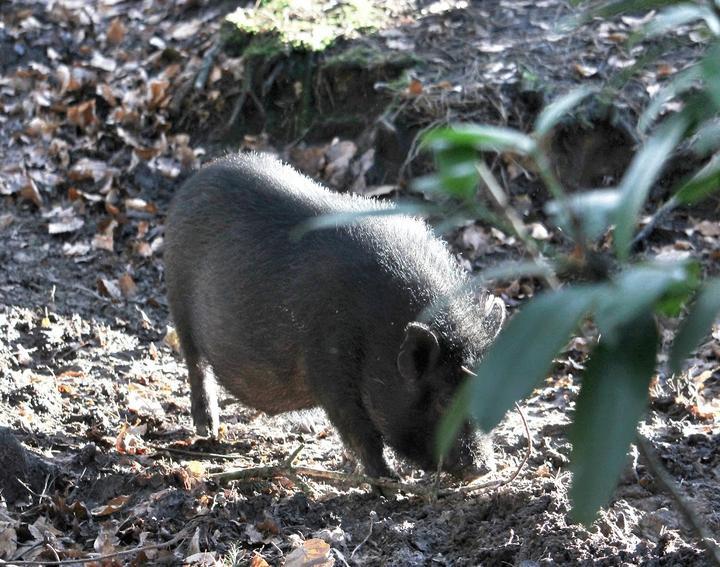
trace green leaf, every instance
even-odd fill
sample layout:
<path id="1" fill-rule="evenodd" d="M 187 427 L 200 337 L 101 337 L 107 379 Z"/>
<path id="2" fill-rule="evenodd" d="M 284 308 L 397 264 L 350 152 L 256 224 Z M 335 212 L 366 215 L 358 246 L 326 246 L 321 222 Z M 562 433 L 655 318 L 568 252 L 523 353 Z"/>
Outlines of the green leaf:
<path id="1" fill-rule="evenodd" d="M 676 336 L 671 348 L 669 360 L 670 369 L 674 372 L 678 372 L 683 362 L 697 346 L 703 338 L 709 334 L 710 330 L 720 311 L 720 279 L 714 279 L 705 284 L 693 304 L 688 315 L 683 322 Z"/>
<path id="2" fill-rule="evenodd" d="M 491 268 L 485 269 L 479 275 L 479 281 L 486 282 L 495 280 L 506 281 L 511 281 L 523 277 L 536 277 L 538 278 L 554 276 L 556 272 L 555 267 L 550 263 L 545 262 L 541 260 L 525 261 L 512 260 L 500 263 Z"/>
<path id="3" fill-rule="evenodd" d="M 656 303 L 654 307 L 655 313 L 663 315 L 667 317 L 678 317 L 681 313 L 683 308 L 695 293 L 700 284 L 701 266 L 697 261 L 689 261 L 680 263 L 684 266 L 685 272 L 685 278 L 671 283 L 666 291 Z"/>
<path id="4" fill-rule="evenodd" d="M 720 154 L 716 154 L 710 161 L 710 162 L 699 171 L 689 180 L 680 187 L 674 195 L 674 197 L 680 204 L 693 204 L 702 200 L 720 188 Z"/>
<path id="5" fill-rule="evenodd" d="M 651 315 L 644 314 L 624 325 L 620 332 L 621 340 L 614 346 L 601 341 L 592 354 L 583 377 L 581 390 L 576 406 L 574 421 L 569 434 L 572 443 L 571 468 L 574 474 L 570 494 L 572 502 L 571 518 L 586 525 L 592 524 L 600 507 L 608 503 L 626 460 L 628 448 L 635 436 L 638 421 L 642 418 L 647 403 L 649 383 L 654 372 L 659 338 L 655 321 Z"/>
<path id="6" fill-rule="evenodd" d="M 463 424 L 468 419 L 470 398 L 471 379 L 469 378 L 458 390 L 447 412 L 443 417 L 438 427 L 436 439 L 436 449 L 439 457 L 444 457 L 454 444 L 458 433 Z"/>
<path id="7" fill-rule="evenodd" d="M 674 4 L 678 0 L 614 0 L 609 2 L 602 2 L 599 7 L 593 9 L 588 11 L 590 16 L 600 16 L 605 18 L 628 12 L 647 12 L 651 10 Z"/>
<path id="8" fill-rule="evenodd" d="M 536 144 L 532 137 L 515 130 L 509 128 L 468 124 L 458 124 L 450 127 L 433 130 L 424 136 L 423 143 L 435 150 L 443 150 L 453 146 L 466 146 L 481 150 L 487 150 L 499 152 L 506 151 L 512 151 L 519 154 L 530 154 L 535 150 Z"/>
<path id="9" fill-rule="evenodd" d="M 471 147 L 457 145 L 435 151 L 435 160 L 443 190 L 453 196 L 466 200 L 471 198 L 476 194 L 480 177 L 476 165 L 478 157 L 477 151 Z"/>
<path id="10" fill-rule="evenodd" d="M 442 182 L 441 177 L 437 174 L 424 175 L 413 180 L 411 184 L 413 190 L 420 193 L 431 195 L 442 193 Z"/>
<path id="11" fill-rule="evenodd" d="M 472 380 L 470 411 L 472 416 L 483 430 L 489 431 L 502 419 L 507 410 L 511 408 L 514 402 L 530 394 L 546 375 L 556 354 L 565 346 L 578 323 L 590 310 L 599 290 L 596 286 L 578 286 L 540 295 L 527 303 L 519 313 L 512 318 L 475 370 L 478 377 Z"/>
<path id="12" fill-rule="evenodd" d="M 617 255 L 622 260 L 626 260 L 629 254 L 636 220 L 642 208 L 648 193 L 671 153 L 680 140 L 686 129 L 686 119 L 679 115 L 675 115 L 666 121 L 634 157 L 619 187 L 622 197 L 615 216 L 615 222 L 614 243 Z"/>
<path id="13" fill-rule="evenodd" d="M 704 20 L 711 33 L 716 36 L 720 34 L 720 22 L 714 12 L 707 6 L 686 3 L 673 6 L 667 8 L 660 13 L 650 22 L 644 27 L 643 34 L 647 36 L 657 35 L 675 31 L 677 27 L 699 20 Z"/>
<path id="14" fill-rule="evenodd" d="M 551 201 L 545 207 L 547 214 L 553 216 L 555 224 L 564 229 L 568 234 L 572 234 L 575 221 L 579 221 L 581 230 L 584 236 L 590 240 L 594 240 L 606 231 L 611 224 L 621 199 L 621 193 L 616 189 L 601 189 L 578 193 L 567 198 L 565 207 L 560 206 L 557 201 Z"/>
<path id="15" fill-rule="evenodd" d="M 700 65 L 694 65 L 680 72 L 663 88 L 654 96 L 641 116 L 638 122 L 638 129 L 640 133 L 645 134 L 657 117 L 665 104 L 680 94 L 687 91 L 695 86 L 699 85 L 702 75 L 702 71 Z"/>
<path id="16" fill-rule="evenodd" d="M 697 156 L 706 156 L 716 151 L 720 146 L 720 120 L 709 120 L 698 128 L 693 137 L 690 148 Z"/>
<path id="17" fill-rule="evenodd" d="M 338 213 L 326 214 L 311 218 L 297 225 L 290 233 L 290 240 L 299 240 L 312 231 L 335 228 L 359 223 L 369 217 L 400 215 L 417 216 L 423 216 L 432 211 L 429 204 L 416 204 L 408 203 L 385 207 L 380 205 L 375 208 L 368 202 L 368 208 Z"/>
<path id="18" fill-rule="evenodd" d="M 700 64 L 702 69 L 704 82 L 706 87 L 705 90 L 715 104 L 715 110 L 720 109 L 720 44 L 715 44 L 703 58 Z"/>
<path id="19" fill-rule="evenodd" d="M 573 90 L 560 97 L 542 110 L 535 123 L 535 134 L 539 137 L 546 135 L 558 122 L 585 98 L 590 94 L 597 91 L 595 87 L 584 86 Z"/>
<path id="20" fill-rule="evenodd" d="M 612 283 L 603 287 L 598 293 L 595 315 L 596 322 L 606 342 L 616 344 L 621 338 L 617 329 L 630 321 L 652 311 L 657 303 L 667 294 L 677 294 L 684 290 L 686 298 L 693 288 L 694 272 L 689 264 L 664 262 L 655 263 L 637 265 L 625 270 L 615 277 Z"/>

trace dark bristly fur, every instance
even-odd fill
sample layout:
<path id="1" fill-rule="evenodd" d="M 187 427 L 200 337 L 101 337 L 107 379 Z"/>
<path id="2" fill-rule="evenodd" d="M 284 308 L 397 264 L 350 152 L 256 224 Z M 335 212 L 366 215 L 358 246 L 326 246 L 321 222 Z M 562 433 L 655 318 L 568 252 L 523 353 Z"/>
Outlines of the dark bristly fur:
<path id="1" fill-rule="evenodd" d="M 370 475 L 390 474 L 381 452 L 384 442 L 423 468 L 434 469 L 435 427 L 462 379 L 461 365 L 471 363 L 488 347 L 505 318 L 501 302 L 490 297 L 478 302 L 467 289 L 467 277 L 441 241 L 433 236 L 423 221 L 400 215 L 365 217 L 353 224 L 309 232 L 300 239 L 290 238 L 291 231 L 309 219 L 322 215 L 388 207 L 374 200 L 331 192 L 276 159 L 255 154 L 240 154 L 214 162 L 197 173 L 175 196 L 167 219 L 165 256 L 169 304 L 189 369 L 194 420 L 200 434 L 216 434 L 218 425 L 216 396 L 210 375 L 244 404 L 272 414 L 322 405 L 346 444 L 358 455 Z M 466 426 L 446 462 L 446 469 L 456 473 L 473 467 L 473 433 Z M 426 308 L 439 300 L 442 304 L 420 323 Z"/>

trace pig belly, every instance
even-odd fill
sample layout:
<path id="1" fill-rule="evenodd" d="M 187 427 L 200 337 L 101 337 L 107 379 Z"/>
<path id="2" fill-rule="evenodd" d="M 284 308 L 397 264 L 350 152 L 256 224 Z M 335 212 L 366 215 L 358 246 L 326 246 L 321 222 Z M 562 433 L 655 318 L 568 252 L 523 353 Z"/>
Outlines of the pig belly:
<path id="1" fill-rule="evenodd" d="M 272 415 L 285 412 L 311 408 L 317 405 L 315 398 L 308 386 L 304 369 L 300 366 L 287 370 L 280 370 L 269 365 L 257 364 L 243 364 L 228 374 L 213 367 L 216 380 L 231 394 L 246 406 L 251 407 Z"/>

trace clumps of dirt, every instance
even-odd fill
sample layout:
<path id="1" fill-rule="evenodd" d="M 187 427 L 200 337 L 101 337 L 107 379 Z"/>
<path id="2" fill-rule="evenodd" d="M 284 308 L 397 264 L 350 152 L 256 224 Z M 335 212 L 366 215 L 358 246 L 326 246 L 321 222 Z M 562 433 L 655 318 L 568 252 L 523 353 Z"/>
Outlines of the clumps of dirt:
<path id="1" fill-rule="evenodd" d="M 12 504 L 30 501 L 33 494 L 37 494 L 46 489 L 53 489 L 52 484 L 48 485 L 47 480 L 54 475 L 53 467 L 49 464 L 23 447 L 8 428 L 2 427 L 0 431 L 0 469 L 3 473 L 0 477 L 0 492 L 7 503 Z"/>

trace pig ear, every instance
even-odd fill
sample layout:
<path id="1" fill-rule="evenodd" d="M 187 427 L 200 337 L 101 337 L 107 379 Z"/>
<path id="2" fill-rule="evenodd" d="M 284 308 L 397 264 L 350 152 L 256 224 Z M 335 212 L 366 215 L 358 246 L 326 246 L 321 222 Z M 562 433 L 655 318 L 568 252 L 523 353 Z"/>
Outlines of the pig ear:
<path id="1" fill-rule="evenodd" d="M 482 325 L 492 341 L 499 333 L 506 318 L 506 310 L 504 302 L 500 298 L 490 295 L 488 295 L 484 302 L 484 312 L 485 316 L 483 320 Z"/>
<path id="2" fill-rule="evenodd" d="M 418 380 L 430 369 L 436 364 L 440 353 L 440 346 L 437 337 L 429 327 L 421 323 L 411 321 L 405 329 L 405 337 L 400 349 L 397 359 L 397 366 L 400 373 L 406 380 Z"/>

